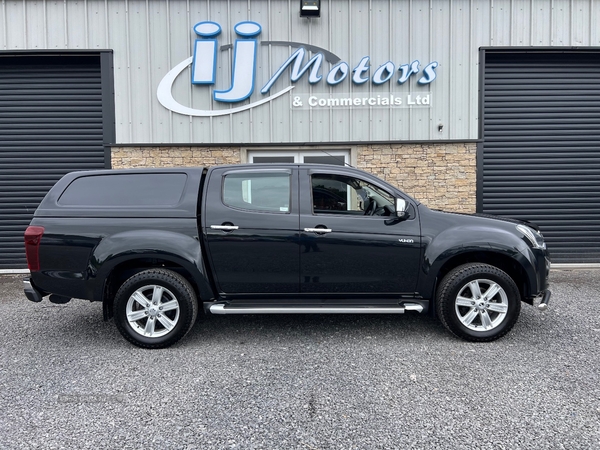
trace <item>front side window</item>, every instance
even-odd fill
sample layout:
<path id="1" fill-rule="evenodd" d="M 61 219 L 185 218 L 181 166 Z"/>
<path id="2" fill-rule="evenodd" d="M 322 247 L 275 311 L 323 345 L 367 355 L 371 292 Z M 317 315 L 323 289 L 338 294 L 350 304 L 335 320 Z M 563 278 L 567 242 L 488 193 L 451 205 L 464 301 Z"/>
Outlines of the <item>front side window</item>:
<path id="1" fill-rule="evenodd" d="M 287 172 L 252 172 L 248 173 L 234 173 L 225 175 L 223 189 L 223 203 L 228 206 L 240 209 L 261 211 L 268 212 L 275 212 L 288 213 L 290 209 L 291 188 L 290 183 L 291 174 Z"/>
<path id="2" fill-rule="evenodd" d="M 313 213 L 320 214 L 372 215 L 389 216 L 394 212 L 394 197 L 381 189 L 361 179 L 341 175 L 319 174 L 311 176 L 312 187 Z"/>

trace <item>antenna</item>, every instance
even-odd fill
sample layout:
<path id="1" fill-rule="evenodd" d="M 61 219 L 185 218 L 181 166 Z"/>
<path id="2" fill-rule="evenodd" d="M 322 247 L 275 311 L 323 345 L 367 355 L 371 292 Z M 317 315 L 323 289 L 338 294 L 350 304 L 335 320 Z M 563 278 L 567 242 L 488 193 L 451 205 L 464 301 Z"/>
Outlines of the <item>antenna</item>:
<path id="1" fill-rule="evenodd" d="M 344 163 L 344 166 L 347 166 L 356 169 L 355 167 L 345 161 L 345 158 L 342 156 L 338 156 L 332 155 L 326 151 L 322 149 L 319 149 L 320 151 L 324 153 L 330 157 L 335 159 Z"/>

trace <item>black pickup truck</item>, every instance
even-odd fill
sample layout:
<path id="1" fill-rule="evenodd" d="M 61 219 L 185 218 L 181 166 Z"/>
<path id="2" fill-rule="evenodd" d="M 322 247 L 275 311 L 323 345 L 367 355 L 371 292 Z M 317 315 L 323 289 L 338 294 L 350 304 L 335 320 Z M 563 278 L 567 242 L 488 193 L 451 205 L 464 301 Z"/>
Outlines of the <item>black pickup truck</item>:
<path id="1" fill-rule="evenodd" d="M 200 312 L 216 314 L 327 313 L 395 314 L 410 311 L 437 316 L 449 331 L 469 341 L 490 341 L 505 335 L 517 321 L 522 302 L 545 309 L 549 301 L 548 278 L 550 262 L 543 238 L 535 224 L 488 216 L 457 214 L 431 210 L 391 185 L 367 173 L 349 167 L 295 164 L 257 164 L 198 168 L 90 171 L 69 173 L 54 186 L 41 203 L 24 237 L 30 275 L 25 281 L 25 295 L 36 303 L 49 294 L 51 303 L 65 303 L 74 298 L 102 301 L 105 321 L 114 316 L 117 328 L 128 341 L 145 348 L 161 348 L 174 344 L 190 330 Z"/>

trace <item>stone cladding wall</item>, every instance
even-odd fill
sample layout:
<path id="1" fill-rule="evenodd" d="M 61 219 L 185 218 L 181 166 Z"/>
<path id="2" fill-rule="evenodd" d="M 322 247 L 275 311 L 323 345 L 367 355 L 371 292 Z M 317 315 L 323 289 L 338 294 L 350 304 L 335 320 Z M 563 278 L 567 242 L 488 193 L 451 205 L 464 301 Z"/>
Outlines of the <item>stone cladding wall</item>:
<path id="1" fill-rule="evenodd" d="M 171 167 L 194 166 L 208 166 L 224 164 L 237 164 L 241 162 L 240 149 L 235 147 L 226 147 L 222 148 L 210 147 L 125 147 L 121 148 L 113 148 L 111 154 L 112 169 L 152 167 Z"/>
<path id="2" fill-rule="evenodd" d="M 403 144 L 358 146 L 357 166 L 361 169 L 379 176 L 431 208 L 456 212 L 473 213 L 476 208 L 476 143 L 459 144 Z"/>

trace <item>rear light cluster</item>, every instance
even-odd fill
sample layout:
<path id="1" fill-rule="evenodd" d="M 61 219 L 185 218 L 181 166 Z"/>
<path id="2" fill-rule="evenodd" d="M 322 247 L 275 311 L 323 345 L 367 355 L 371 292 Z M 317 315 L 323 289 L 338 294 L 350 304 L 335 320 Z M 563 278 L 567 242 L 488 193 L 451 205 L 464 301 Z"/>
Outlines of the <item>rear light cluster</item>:
<path id="1" fill-rule="evenodd" d="M 24 235 L 25 243 L 26 256 L 29 270 L 32 272 L 36 272 L 40 270 L 39 249 L 42 237 L 45 230 L 44 227 L 36 226 L 29 226 L 26 230 Z"/>

